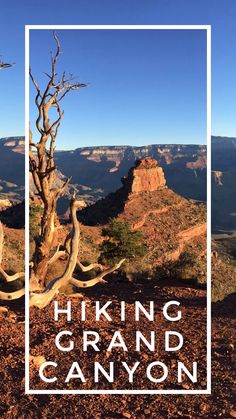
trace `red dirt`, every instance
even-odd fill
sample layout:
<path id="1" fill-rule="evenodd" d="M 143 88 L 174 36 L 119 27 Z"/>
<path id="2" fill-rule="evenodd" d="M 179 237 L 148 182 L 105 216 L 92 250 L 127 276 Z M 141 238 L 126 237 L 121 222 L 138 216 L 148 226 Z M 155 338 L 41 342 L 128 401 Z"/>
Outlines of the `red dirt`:
<path id="1" fill-rule="evenodd" d="M 2 353 L 0 370 L 2 385 L 2 391 L 0 407 L 0 416 L 6 418 L 68 418 L 154 418 L 162 419 L 182 417 L 187 418 L 226 418 L 235 417 L 235 412 L 233 404 L 233 387 L 234 379 L 233 364 L 235 357 L 233 350 L 233 344 L 235 336 L 235 317 L 233 310 L 235 306 L 235 294 L 222 302 L 213 304 L 212 339 L 213 348 L 212 367 L 212 378 L 213 390 L 212 395 L 90 395 L 83 396 L 79 395 L 24 395 L 24 323 L 19 323 L 24 318 L 16 306 L 7 313 L 1 313 L 1 343 L 0 347 Z M 159 306 L 173 298 L 178 299 L 183 307 L 183 314 L 187 321 L 182 324 L 183 333 L 187 338 L 187 346 L 183 353 L 183 359 L 188 358 L 192 349 L 203 365 L 205 356 L 205 290 L 169 286 L 163 287 L 150 281 L 138 285 L 127 283 L 112 284 L 93 288 L 87 295 L 91 300 L 100 299 L 105 301 L 110 300 L 117 302 L 124 299 L 131 301 L 133 298 L 148 301 L 154 299 Z M 39 310 L 33 309 L 31 315 L 31 353 L 51 358 L 55 352 L 52 345 L 52 339 L 56 329 L 54 320 L 45 319 L 45 311 Z M 63 364 L 60 369 L 60 374 L 64 373 L 71 361 L 70 356 L 66 352 L 63 357 Z M 78 334 L 81 328 L 81 324 L 78 320 L 70 326 L 70 330 Z M 101 328 L 105 338 L 111 331 L 104 322 Z M 36 368 L 34 371 L 31 386 L 35 387 L 38 383 Z M 205 387 L 204 367 L 200 374 L 200 386 Z M 52 310 L 50 306 L 45 310 L 52 319 Z M 115 329 L 119 328 L 118 319 L 111 325 Z M 157 330 L 163 321 L 158 321 L 154 326 Z M 185 382 L 183 388 L 187 388 L 190 382 Z M 139 376 L 139 384 L 142 385 L 142 380 Z M 86 359 L 87 365 L 92 359 Z M 61 297 L 61 301 L 65 301 L 65 297 Z M 73 304 L 79 303 L 78 299 Z M 114 312 L 116 318 L 116 308 Z"/>

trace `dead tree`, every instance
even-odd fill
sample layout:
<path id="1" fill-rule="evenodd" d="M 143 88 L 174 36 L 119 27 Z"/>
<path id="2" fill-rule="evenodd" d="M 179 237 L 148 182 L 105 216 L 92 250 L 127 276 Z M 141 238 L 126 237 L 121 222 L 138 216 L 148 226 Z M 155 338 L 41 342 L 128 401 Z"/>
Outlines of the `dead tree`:
<path id="1" fill-rule="evenodd" d="M 74 90 L 79 90 L 87 85 L 74 79 L 71 75 L 67 77 L 65 71 L 60 78 L 56 71 L 56 66 L 61 50 L 60 44 L 56 33 L 54 33 L 57 49 L 55 55 L 51 54 L 51 69 L 50 73 L 45 73 L 48 80 L 44 92 L 40 89 L 30 69 L 30 76 L 36 90 L 35 103 L 37 108 L 38 114 L 36 122 L 36 127 L 40 135 L 40 139 L 37 143 L 33 143 L 30 137 L 30 168 L 37 192 L 43 203 L 43 215 L 41 221 L 41 229 L 40 234 L 36 240 L 36 247 L 33 259 L 33 268 L 35 277 L 38 281 L 40 287 L 43 288 L 48 266 L 50 252 L 52 248 L 55 229 L 56 208 L 59 197 L 63 195 L 69 183 L 70 179 L 65 182 L 62 187 L 55 187 L 55 172 L 56 168 L 54 160 L 55 143 L 57 136 L 61 120 L 63 117 L 64 112 L 61 108 L 61 102 L 68 93 Z M 54 108 L 57 112 L 57 115 L 53 121 L 50 120 L 49 114 Z M 33 153 L 32 149 L 36 149 L 36 153 Z"/>
<path id="2" fill-rule="evenodd" d="M 63 249 L 58 248 L 53 256 L 50 255 L 54 245 L 56 210 L 58 200 L 64 193 L 71 179 L 69 179 L 60 187 L 55 187 L 55 173 L 56 167 L 54 159 L 55 143 L 60 125 L 64 112 L 61 108 L 61 102 L 68 93 L 74 90 L 78 90 L 86 86 L 86 84 L 79 82 L 72 76 L 67 77 L 65 72 L 59 77 L 56 71 L 57 62 L 61 51 L 61 45 L 55 32 L 54 37 L 56 44 L 56 52 L 54 56 L 51 52 L 51 69 L 50 73 L 45 73 L 48 81 L 44 90 L 42 92 L 30 69 L 30 76 L 36 91 L 35 102 L 38 112 L 36 123 L 37 130 L 40 135 L 40 140 L 36 143 L 32 141 L 32 136 L 30 133 L 29 155 L 30 163 L 30 167 L 36 191 L 42 202 L 43 212 L 41 219 L 41 227 L 39 236 L 35 240 L 35 250 L 31 265 L 32 270 L 30 287 L 31 291 L 31 304 L 39 307 L 43 307 L 48 304 L 63 287 L 70 283 L 77 287 L 86 287 L 94 285 L 99 282 L 104 282 L 103 277 L 121 266 L 123 260 L 118 264 L 112 268 L 104 270 L 95 279 L 85 282 L 81 281 L 73 277 L 73 273 L 77 265 L 82 271 L 94 269 L 94 267 L 103 268 L 98 264 L 92 264 L 84 267 L 78 259 L 79 245 L 80 241 L 79 224 L 76 215 L 77 210 L 81 206 L 81 202 L 72 197 L 70 206 L 72 223 L 72 230 L 65 242 Z M 56 262 L 61 255 L 68 258 L 64 273 L 60 277 L 55 278 L 46 285 L 46 277 L 49 266 Z M 56 108 L 58 114 L 54 121 L 49 120 L 49 112 Z M 33 291 L 42 291 L 37 294 Z"/>
<path id="3" fill-rule="evenodd" d="M 4 284 L 16 281 L 16 280 L 23 279 L 26 273 L 22 272 L 18 272 L 14 274 L 9 274 L 3 269 L 2 264 L 3 255 L 4 239 L 4 233 L 2 224 L 0 221 L 0 282 Z M 24 288 L 23 287 L 20 289 L 12 292 L 8 292 L 0 291 L 0 300 L 8 300 L 6 301 L 17 299 L 23 296 L 25 292 Z"/>

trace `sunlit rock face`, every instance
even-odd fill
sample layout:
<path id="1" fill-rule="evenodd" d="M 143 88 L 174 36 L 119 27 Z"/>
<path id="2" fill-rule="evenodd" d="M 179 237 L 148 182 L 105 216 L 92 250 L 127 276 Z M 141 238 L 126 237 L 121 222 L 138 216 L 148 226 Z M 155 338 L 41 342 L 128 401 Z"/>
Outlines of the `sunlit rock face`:
<path id="1" fill-rule="evenodd" d="M 123 179 L 123 183 L 125 187 L 129 193 L 152 192 L 162 188 L 166 186 L 166 181 L 162 167 L 159 167 L 156 160 L 147 157 L 136 162 L 135 167 L 131 168 L 127 177 L 127 178 Z"/>

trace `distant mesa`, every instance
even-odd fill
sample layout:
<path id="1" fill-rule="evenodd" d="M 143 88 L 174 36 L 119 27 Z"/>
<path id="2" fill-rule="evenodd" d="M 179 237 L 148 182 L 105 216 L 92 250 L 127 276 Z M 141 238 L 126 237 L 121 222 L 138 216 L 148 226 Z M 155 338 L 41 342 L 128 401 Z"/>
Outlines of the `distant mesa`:
<path id="1" fill-rule="evenodd" d="M 135 166 L 130 169 L 127 178 L 123 178 L 122 181 L 123 184 L 128 193 L 152 192 L 164 187 L 166 187 L 166 181 L 162 167 L 158 167 L 158 164 L 156 160 L 148 157 L 136 161 Z"/>
<path id="2" fill-rule="evenodd" d="M 136 267 L 144 269 L 161 265 L 176 262 L 184 252 L 189 252 L 197 258 L 202 278 L 205 278 L 206 220 L 206 208 L 205 204 L 191 201 L 174 192 L 171 188 L 167 187 L 164 172 L 155 158 L 145 157 L 135 162 L 133 167 L 128 172 L 128 176 L 123 179 L 123 186 L 115 192 L 100 200 L 77 213 L 77 217 L 83 224 L 82 229 L 91 226 L 97 226 L 96 233 L 113 218 L 117 218 L 120 222 L 128 222 L 133 230 L 142 231 L 148 251 L 142 262 L 138 260 Z"/>
<path id="3" fill-rule="evenodd" d="M 23 154 L 24 156 L 25 150 L 25 139 L 26 138 L 18 136 L 20 137 L 8 137 L 2 138 L 0 139 L 1 143 L 2 146 L 7 147 L 13 152 Z"/>
<path id="4" fill-rule="evenodd" d="M 207 166 L 207 158 L 206 154 L 204 155 L 197 156 L 193 156 L 197 159 L 194 161 L 190 161 L 186 163 L 186 166 L 188 169 L 195 170 L 199 169 L 200 170 L 205 167 Z"/>
<path id="5" fill-rule="evenodd" d="M 164 189 L 168 190 L 166 185 L 166 181 L 162 167 L 158 166 L 157 160 L 147 157 L 136 161 L 133 167 L 128 172 L 128 176 L 122 178 L 122 182 L 123 186 L 115 192 L 109 194 L 104 198 L 89 206 L 77 214 L 79 218 L 84 224 L 91 225 L 106 224 L 110 218 L 116 217 L 120 214 L 123 213 L 125 208 L 135 197 L 140 196 L 141 202 L 143 196 L 152 195 L 156 193 L 160 193 Z M 160 198 L 158 194 L 158 199 Z"/>

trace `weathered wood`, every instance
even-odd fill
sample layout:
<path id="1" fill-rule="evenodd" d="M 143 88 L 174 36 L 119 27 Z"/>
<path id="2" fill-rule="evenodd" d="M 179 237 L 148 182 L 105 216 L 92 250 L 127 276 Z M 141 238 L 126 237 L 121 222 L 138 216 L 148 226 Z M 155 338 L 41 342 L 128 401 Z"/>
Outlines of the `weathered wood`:
<path id="1" fill-rule="evenodd" d="M 56 50 L 55 55 L 51 54 L 51 68 L 50 73 L 45 73 L 48 79 L 44 90 L 40 88 L 30 69 L 30 77 L 34 86 L 36 91 L 35 102 L 38 113 L 36 121 L 36 127 L 40 135 L 39 141 L 36 143 L 32 141 L 32 133 L 30 133 L 30 149 L 29 153 L 30 169 L 37 192 L 42 202 L 43 210 L 43 214 L 41 218 L 41 231 L 35 242 L 35 251 L 33 257 L 33 268 L 35 277 L 38 278 L 39 285 L 45 286 L 45 280 L 49 264 L 53 262 L 50 259 L 50 254 L 54 243 L 56 210 L 58 198 L 63 195 L 70 181 L 70 178 L 66 180 L 62 186 L 55 188 L 54 186 L 56 165 L 54 159 L 55 144 L 60 124 L 64 114 L 60 104 L 66 95 L 73 90 L 78 90 L 87 86 L 70 75 L 67 77 L 65 72 L 58 76 L 56 69 L 61 50 L 60 43 L 56 33 L 54 33 L 54 39 L 56 43 Z M 50 119 L 49 114 L 52 108 L 56 108 L 58 115 L 53 122 Z"/>
<path id="2" fill-rule="evenodd" d="M 120 268 L 120 266 L 124 263 L 125 259 L 123 259 L 113 267 L 104 270 L 93 279 L 86 281 L 81 281 L 73 277 L 73 274 L 78 262 L 78 256 L 80 240 L 80 226 L 77 217 L 77 210 L 81 205 L 80 201 L 76 200 L 74 196 L 71 199 L 70 209 L 72 222 L 72 227 L 70 245 L 70 251 L 66 266 L 63 274 L 58 277 L 51 280 L 45 288 L 44 292 L 40 293 L 31 293 L 30 298 L 30 306 L 35 306 L 39 308 L 43 308 L 49 304 L 59 293 L 61 289 L 65 287 L 69 284 L 72 284 L 79 288 L 92 287 L 98 283 L 105 282 L 103 278 L 107 275 L 111 273 Z"/>

